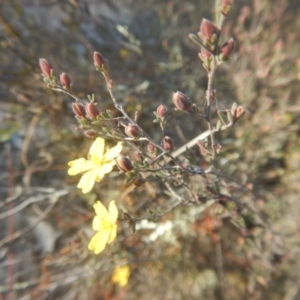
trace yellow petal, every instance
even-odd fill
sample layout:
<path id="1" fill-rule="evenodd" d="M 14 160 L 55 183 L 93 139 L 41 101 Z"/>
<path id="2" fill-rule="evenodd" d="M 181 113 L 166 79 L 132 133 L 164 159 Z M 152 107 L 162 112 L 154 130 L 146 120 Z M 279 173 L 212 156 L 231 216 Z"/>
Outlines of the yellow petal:
<path id="1" fill-rule="evenodd" d="M 120 141 L 117 145 L 107 151 L 104 155 L 103 160 L 104 162 L 109 161 L 117 157 L 118 155 L 119 157 L 120 151 L 121 153 L 123 147 L 121 142 Z"/>
<path id="2" fill-rule="evenodd" d="M 111 172 L 113 168 L 114 164 L 115 166 L 115 162 L 113 159 L 112 163 L 109 164 L 105 164 L 98 168 L 97 178 L 97 182 L 101 181 L 103 179 L 104 175 Z"/>
<path id="3" fill-rule="evenodd" d="M 116 268 L 113 274 L 112 279 L 113 282 L 119 284 L 119 286 L 123 287 L 123 286 L 127 285 L 130 274 L 130 267 L 127 265 L 124 266 Z"/>
<path id="4" fill-rule="evenodd" d="M 93 206 L 97 216 L 101 219 L 103 219 L 107 220 L 109 217 L 108 211 L 107 210 L 103 204 L 99 201 L 97 201 Z"/>
<path id="5" fill-rule="evenodd" d="M 94 142 L 91 147 L 89 151 L 89 152 L 91 156 L 95 156 L 102 159 L 104 151 L 105 144 L 105 140 L 103 138 L 99 138 L 99 136 Z"/>
<path id="6" fill-rule="evenodd" d="M 93 220 L 92 226 L 93 230 L 98 231 L 102 230 L 102 219 L 97 215 L 96 215 Z"/>
<path id="7" fill-rule="evenodd" d="M 109 231 L 109 235 L 107 243 L 110 243 L 114 241 L 117 235 L 117 225 L 116 227 L 115 223 Z"/>
<path id="8" fill-rule="evenodd" d="M 88 161 L 83 158 L 80 158 L 73 161 L 71 161 L 67 164 L 71 167 L 68 171 L 68 174 L 72 176 L 75 175 L 79 174 L 79 173 L 87 171 L 93 168 L 93 164 L 89 161 Z"/>
<path id="9" fill-rule="evenodd" d="M 110 233 L 109 231 L 100 231 L 93 236 L 88 246 L 88 249 L 92 251 L 96 254 L 98 254 L 103 251 L 107 243 Z"/>
<path id="10" fill-rule="evenodd" d="M 110 202 L 109 207 L 109 212 L 110 218 L 113 223 L 115 223 L 118 217 L 118 210 L 115 204 L 115 201 L 114 200 Z"/>
<path id="11" fill-rule="evenodd" d="M 89 171 L 84 174 L 83 175 L 80 180 L 77 186 L 78 188 L 82 189 L 82 193 L 88 193 L 93 188 L 95 180 L 97 176 L 97 170 L 94 169 Z"/>

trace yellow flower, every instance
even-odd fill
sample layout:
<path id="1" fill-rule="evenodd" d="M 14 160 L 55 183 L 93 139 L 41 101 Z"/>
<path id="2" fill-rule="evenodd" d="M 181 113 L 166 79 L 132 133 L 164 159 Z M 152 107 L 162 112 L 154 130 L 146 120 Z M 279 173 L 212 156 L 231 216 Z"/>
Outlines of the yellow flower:
<path id="1" fill-rule="evenodd" d="M 105 142 L 103 138 L 97 138 L 92 145 L 89 151 L 88 160 L 81 158 L 69 162 L 70 169 L 68 170 L 68 174 L 72 176 L 80 173 L 84 173 L 79 182 L 77 187 L 81 189 L 83 193 L 88 193 L 93 187 L 95 181 L 100 182 L 106 173 L 111 172 L 115 163 L 115 159 L 120 153 L 122 149 L 122 143 L 120 142 L 114 147 L 104 152 Z"/>
<path id="2" fill-rule="evenodd" d="M 110 202 L 108 211 L 99 200 L 93 206 L 95 210 L 96 214 L 93 220 L 93 229 L 98 232 L 94 235 L 89 244 L 88 249 L 92 251 L 96 254 L 98 254 L 104 250 L 106 244 L 110 243 L 116 238 L 117 232 L 117 227 L 116 223 L 118 216 L 118 211 L 114 201 Z"/>
<path id="3" fill-rule="evenodd" d="M 128 265 L 124 265 L 126 266 L 119 267 L 115 269 L 113 274 L 112 277 L 112 281 L 117 284 L 121 287 L 125 286 L 127 285 L 130 274 L 130 268 Z"/>

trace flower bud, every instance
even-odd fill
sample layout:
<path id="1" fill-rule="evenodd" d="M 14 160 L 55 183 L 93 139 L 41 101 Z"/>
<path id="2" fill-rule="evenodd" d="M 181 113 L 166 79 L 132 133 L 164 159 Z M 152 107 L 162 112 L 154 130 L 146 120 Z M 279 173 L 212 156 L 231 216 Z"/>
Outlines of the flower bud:
<path id="1" fill-rule="evenodd" d="M 167 108 L 163 105 L 159 105 L 156 111 L 157 117 L 161 118 L 165 118 L 166 117 L 168 112 Z"/>
<path id="2" fill-rule="evenodd" d="M 101 67 L 105 64 L 105 60 L 102 54 L 98 52 L 94 52 L 93 56 L 94 62 L 95 67 L 99 68 L 103 68 Z"/>
<path id="3" fill-rule="evenodd" d="M 97 117 L 100 113 L 100 112 L 93 102 L 91 102 L 87 104 L 85 108 L 86 112 L 89 117 L 93 119 Z"/>
<path id="4" fill-rule="evenodd" d="M 173 95 L 172 99 L 173 103 L 178 110 L 189 112 L 190 110 L 191 102 L 188 97 L 184 94 L 178 91 L 175 93 L 173 93 Z"/>
<path id="5" fill-rule="evenodd" d="M 82 104 L 76 103 L 72 103 L 72 109 L 76 116 L 80 117 L 84 117 L 86 116 L 86 112 L 84 106 Z"/>
<path id="6" fill-rule="evenodd" d="M 53 70 L 53 69 L 51 65 L 46 59 L 42 58 L 40 58 L 39 61 L 39 65 L 42 72 L 45 76 L 50 77 L 51 77 L 51 72 L 52 74 L 51 70 Z"/>
<path id="7" fill-rule="evenodd" d="M 87 130 L 83 133 L 89 138 L 93 138 L 97 136 L 98 134 L 93 130 Z"/>
<path id="8" fill-rule="evenodd" d="M 211 58 L 212 55 L 209 51 L 202 47 L 201 49 L 201 53 L 202 57 L 206 59 Z"/>
<path id="9" fill-rule="evenodd" d="M 125 173 L 130 171 L 134 169 L 133 165 L 129 159 L 124 156 L 119 156 L 116 160 L 116 164 L 119 169 L 121 170 L 119 171 L 125 172 Z"/>
<path id="10" fill-rule="evenodd" d="M 202 39 L 206 42 L 212 43 L 218 38 L 220 30 L 219 30 L 217 26 L 208 20 L 206 19 L 202 19 L 202 21 L 200 25 L 200 34 Z"/>
<path id="11" fill-rule="evenodd" d="M 232 118 L 234 122 L 236 121 L 244 115 L 245 111 L 243 107 L 241 106 L 237 107 L 237 104 L 235 103 L 233 103 L 231 110 L 231 112 Z"/>
<path id="12" fill-rule="evenodd" d="M 224 16 L 228 15 L 229 11 L 230 12 L 233 2 L 233 0 L 222 0 L 221 3 L 221 12 Z"/>
<path id="13" fill-rule="evenodd" d="M 244 115 L 245 111 L 243 107 L 242 106 L 238 106 L 240 107 L 237 107 L 235 115 L 235 118 L 236 120 L 240 118 Z"/>
<path id="14" fill-rule="evenodd" d="M 104 72 L 105 72 L 109 71 L 107 70 L 107 66 L 106 61 L 102 54 L 98 52 L 94 52 L 93 58 L 94 60 L 94 66 L 95 66 L 97 70 Z"/>
<path id="15" fill-rule="evenodd" d="M 70 88 L 72 84 L 69 76 L 67 75 L 69 74 L 63 73 L 60 76 L 60 81 L 62 86 L 66 89 L 70 89 Z"/>
<path id="16" fill-rule="evenodd" d="M 165 136 L 163 140 L 163 147 L 165 151 L 170 151 L 174 148 L 174 144 L 172 139 L 170 137 L 166 136 Z"/>
<path id="17" fill-rule="evenodd" d="M 228 60 L 233 52 L 235 44 L 234 40 L 231 37 L 231 39 L 223 44 L 220 49 L 219 52 L 221 60 L 225 61 Z"/>
<path id="18" fill-rule="evenodd" d="M 154 153 L 156 151 L 156 147 L 152 144 L 154 143 L 149 142 L 147 146 L 147 149 L 150 153 Z"/>
<path id="19" fill-rule="evenodd" d="M 134 125 L 130 125 L 125 128 L 125 132 L 127 136 L 132 138 L 134 139 L 138 139 L 140 135 L 139 129 L 138 126 Z"/>
<path id="20" fill-rule="evenodd" d="M 140 175 L 136 175 L 138 176 L 134 177 L 132 181 L 135 186 L 140 186 L 144 184 L 145 182 L 145 181 Z"/>

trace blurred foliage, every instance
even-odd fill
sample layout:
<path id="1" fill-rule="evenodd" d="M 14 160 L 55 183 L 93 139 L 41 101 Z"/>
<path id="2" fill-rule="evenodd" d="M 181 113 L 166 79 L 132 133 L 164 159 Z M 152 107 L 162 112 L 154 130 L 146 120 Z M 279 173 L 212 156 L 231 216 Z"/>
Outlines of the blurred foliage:
<path id="1" fill-rule="evenodd" d="M 91 226 L 93 214 L 92 205 L 97 199 L 107 203 L 114 198 L 122 209 L 137 213 L 143 208 L 155 209 L 158 204 L 164 204 L 164 194 L 158 185 L 139 187 L 132 194 L 121 175 L 114 174 L 96 186 L 93 194 L 83 195 L 74 187 L 78 179 L 67 177 L 67 162 L 78 157 L 85 157 L 91 143 L 76 128 L 69 98 L 46 89 L 41 77 L 37 62 L 40 57 L 47 58 L 57 72 L 67 72 L 72 80 L 74 89 L 83 99 L 94 92 L 102 109 L 112 109 L 112 104 L 101 77 L 93 70 L 92 53 L 99 50 L 108 58 L 112 75 L 115 81 L 117 98 L 131 115 L 139 111 L 140 124 L 153 138 L 160 139 L 159 125 L 153 125 L 153 113 L 160 104 L 171 105 L 171 96 L 174 91 L 182 91 L 199 104 L 204 101 L 207 79 L 197 55 L 198 50 L 188 38 L 188 33 L 197 32 L 202 17 L 212 18 L 211 4 L 206 1 L 143 1 L 125 0 L 87 1 L 13 0 L 0 2 L 0 120 L 1 212 L 0 293 L 11 299 L 101 299 L 235 299 L 300 299 L 299 249 L 300 213 L 299 199 L 300 163 L 299 129 L 300 95 L 299 75 L 300 71 L 299 46 L 300 6 L 297 0 L 267 0 L 237 1 L 225 25 L 224 32 L 228 37 L 233 36 L 237 46 L 233 59 L 218 70 L 215 85 L 219 107 L 223 108 L 234 101 L 244 106 L 247 112 L 243 120 L 229 132 L 221 133 L 219 139 L 223 146 L 219 167 L 229 177 L 223 182 L 249 204 L 244 214 L 234 220 L 226 216 L 226 209 L 220 204 L 208 205 L 205 211 L 196 206 L 181 206 L 163 217 L 157 224 L 141 223 L 134 234 L 131 225 L 121 224 L 117 240 L 99 256 L 90 253 L 86 247 L 93 233 Z M 177 148 L 206 129 L 205 124 L 174 114 L 171 123 L 165 131 L 173 136 Z M 111 279 L 115 269 L 128 264 L 130 268 L 129 283 L 124 287 L 118 287 Z M 201 185 L 201 178 L 193 177 L 189 183 L 194 186 Z M 245 230 L 241 233 L 236 224 L 243 224 Z M 264 228 L 258 223 L 264 220 Z"/>

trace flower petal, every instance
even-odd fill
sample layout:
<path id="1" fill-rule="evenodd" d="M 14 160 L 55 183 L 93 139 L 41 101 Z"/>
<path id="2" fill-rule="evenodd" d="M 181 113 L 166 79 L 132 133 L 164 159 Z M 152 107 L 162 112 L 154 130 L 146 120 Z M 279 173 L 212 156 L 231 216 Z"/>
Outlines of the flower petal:
<path id="1" fill-rule="evenodd" d="M 123 147 L 122 142 L 119 142 L 117 145 L 107 151 L 104 155 L 103 160 L 104 162 L 109 161 L 115 158 L 119 155 L 122 150 Z"/>
<path id="2" fill-rule="evenodd" d="M 79 174 L 79 173 L 87 171 L 93 168 L 94 165 L 89 161 L 83 158 L 80 158 L 73 161 L 71 161 L 67 164 L 71 167 L 68 171 L 68 174 L 72 176 L 75 175 Z"/>
<path id="3" fill-rule="evenodd" d="M 108 239 L 107 243 L 110 243 L 114 241 L 117 235 L 117 227 L 114 223 L 114 225 L 112 225 L 112 227 L 109 232 L 110 233 Z"/>
<path id="4" fill-rule="evenodd" d="M 88 246 L 88 249 L 92 251 L 96 254 L 98 254 L 103 251 L 107 243 L 110 233 L 110 231 L 100 231 L 93 236 Z"/>
<path id="5" fill-rule="evenodd" d="M 93 220 L 92 226 L 93 230 L 98 231 L 102 230 L 103 226 L 102 228 L 102 218 L 101 218 L 97 215 L 96 215 Z"/>
<path id="6" fill-rule="evenodd" d="M 114 200 L 110 202 L 109 206 L 109 210 L 108 210 L 111 221 L 111 222 L 115 223 L 118 217 L 118 210 L 115 204 L 115 201 Z"/>
<path id="7" fill-rule="evenodd" d="M 114 160 L 109 164 L 105 164 L 99 168 L 98 167 L 98 172 L 96 181 L 98 182 L 101 181 L 105 174 L 110 173 L 112 171 L 114 164 L 115 166 L 115 162 Z"/>
<path id="8" fill-rule="evenodd" d="M 119 284 L 120 287 L 126 286 L 127 285 L 130 274 L 130 269 L 129 265 L 124 265 L 126 266 L 117 267 L 114 272 L 112 277 L 112 281 L 115 283 Z"/>
<path id="9" fill-rule="evenodd" d="M 82 193 L 88 193 L 93 188 L 95 180 L 97 176 L 97 169 L 93 169 L 85 173 L 81 178 L 77 186 L 78 188 L 82 189 Z"/>
<path id="10" fill-rule="evenodd" d="M 101 162 L 103 158 L 105 144 L 105 140 L 102 138 L 97 138 L 92 145 L 89 151 L 90 156 L 92 161 L 96 164 L 100 164 L 98 163 Z"/>
<path id="11" fill-rule="evenodd" d="M 97 216 L 101 219 L 105 219 L 105 220 L 109 219 L 109 215 L 107 210 L 105 206 L 99 201 L 97 201 L 93 206 Z"/>

